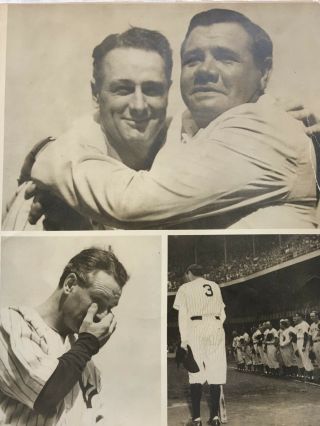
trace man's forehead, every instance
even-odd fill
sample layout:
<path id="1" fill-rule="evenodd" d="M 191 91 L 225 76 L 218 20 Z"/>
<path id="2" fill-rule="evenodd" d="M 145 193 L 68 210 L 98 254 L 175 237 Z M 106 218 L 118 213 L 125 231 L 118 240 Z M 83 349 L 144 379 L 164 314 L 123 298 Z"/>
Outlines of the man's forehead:
<path id="1" fill-rule="evenodd" d="M 90 284 L 91 282 L 90 291 L 93 292 L 98 293 L 102 295 L 109 296 L 113 296 L 116 294 L 121 294 L 121 289 L 119 285 L 113 276 L 102 270 L 97 270 L 99 271 L 94 271 L 89 274 Z"/>
<path id="2" fill-rule="evenodd" d="M 154 79 L 157 80 L 165 78 L 165 64 L 163 59 L 158 52 L 148 50 L 133 48 L 122 47 L 120 48 L 116 48 L 108 52 L 103 59 L 102 64 L 104 72 L 106 78 L 114 80 L 130 80 L 134 81 L 147 79 L 150 80 Z"/>
<path id="3" fill-rule="evenodd" d="M 252 44 L 252 38 L 242 26 L 241 24 L 234 22 L 218 22 L 220 23 L 215 23 L 208 26 L 198 26 L 193 29 L 187 39 L 184 48 L 184 52 L 200 48 L 207 48 L 219 46 L 220 47 L 226 47 L 234 50 L 247 49 L 249 52 Z"/>

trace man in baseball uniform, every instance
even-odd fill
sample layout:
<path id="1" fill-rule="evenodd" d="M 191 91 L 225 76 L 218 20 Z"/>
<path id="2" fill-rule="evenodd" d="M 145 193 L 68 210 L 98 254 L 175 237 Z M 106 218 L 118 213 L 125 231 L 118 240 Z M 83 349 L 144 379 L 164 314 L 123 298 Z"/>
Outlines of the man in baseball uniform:
<path id="1" fill-rule="evenodd" d="M 112 252 L 94 248 L 82 251 L 71 259 L 63 271 L 57 288 L 41 305 L 35 308 L 22 306 L 4 308 L 0 314 L 0 424 L 32 426 L 77 425 L 89 426 L 103 423 L 103 416 L 97 395 L 100 391 L 100 375 L 91 358 L 101 349 L 115 330 L 116 323 L 111 310 L 117 305 L 128 276 L 123 266 Z"/>
<path id="2" fill-rule="evenodd" d="M 310 335 L 310 327 L 308 323 L 304 320 L 302 314 L 299 312 L 294 314 L 293 320 L 295 324 L 295 328 L 297 337 L 297 350 L 302 364 L 305 371 L 305 379 L 313 380 L 313 372 L 314 368 L 311 361 L 309 357 L 310 345 L 311 336 Z"/>
<path id="3" fill-rule="evenodd" d="M 281 319 L 280 322 L 279 338 L 280 352 L 283 360 L 284 366 L 284 374 L 287 376 L 296 376 L 297 372 L 297 362 L 294 349 L 292 342 L 292 338 L 291 334 L 294 330 L 287 319 Z"/>
<path id="4" fill-rule="evenodd" d="M 271 375 L 278 376 L 279 374 L 279 362 L 276 355 L 279 338 L 278 340 L 278 333 L 276 329 L 272 327 L 270 321 L 265 322 L 266 329 L 264 333 L 265 339 L 264 338 L 265 349 L 265 353 L 266 353 L 269 370 Z"/>
<path id="5" fill-rule="evenodd" d="M 244 332 L 242 336 L 244 340 L 244 344 L 243 348 L 244 354 L 245 363 L 247 370 L 247 371 L 251 372 L 252 370 L 253 361 L 253 357 L 251 341 L 249 334 L 245 331 Z"/>
<path id="6" fill-rule="evenodd" d="M 263 358 L 261 352 L 263 352 L 262 346 L 263 345 L 259 343 L 262 342 L 263 336 L 263 335 L 260 330 L 259 326 L 257 326 L 252 328 L 253 333 L 252 336 L 253 349 L 254 361 L 254 368 L 255 372 L 263 372 L 263 361 L 262 363 Z"/>
<path id="7" fill-rule="evenodd" d="M 243 353 L 241 349 L 240 337 L 237 331 L 234 330 L 232 333 L 233 337 L 232 347 L 233 347 L 234 354 L 237 365 L 237 369 L 241 372 L 244 368 L 244 360 Z"/>
<path id="8" fill-rule="evenodd" d="M 297 379 L 304 378 L 305 371 L 303 365 L 298 349 L 297 344 L 297 331 L 295 327 L 293 319 L 292 320 L 288 320 L 290 329 L 289 334 L 292 344 L 294 352 L 297 365 L 297 368 L 293 368 L 294 374 L 295 372 L 294 377 L 299 378 Z"/>
<path id="9" fill-rule="evenodd" d="M 311 347 L 315 355 L 316 361 L 318 365 L 319 368 L 320 366 L 320 325 L 319 314 L 317 311 L 313 311 L 310 313 L 310 317 L 312 321 L 312 323 L 310 327 L 311 343 Z"/>
<path id="10" fill-rule="evenodd" d="M 256 340 L 257 339 L 258 340 L 257 345 L 259 354 L 260 354 L 262 365 L 261 369 L 261 373 L 263 373 L 267 374 L 269 369 L 267 360 L 267 356 L 265 350 L 264 340 L 265 338 L 264 333 L 266 329 L 265 327 L 265 323 L 260 323 L 259 326 L 259 330 L 261 334 L 257 334 Z"/>
<path id="11" fill-rule="evenodd" d="M 215 283 L 203 278 L 203 271 L 200 265 L 193 264 L 188 267 L 186 271 L 186 277 L 189 282 L 180 286 L 176 295 L 173 307 L 179 311 L 179 328 L 181 339 L 181 346 L 186 349 L 188 344 L 193 352 L 194 357 L 199 367 L 199 372 L 195 373 L 189 373 L 189 378 L 192 407 L 192 419 L 191 424 L 195 426 L 201 426 L 200 405 L 203 383 L 208 382 L 210 390 L 210 396 L 212 407 L 212 416 L 209 420 L 209 424 L 216 426 L 220 425 L 219 415 L 218 417 L 220 394 L 221 390 L 220 385 L 226 384 L 226 365 L 225 334 L 223 326 L 225 319 L 225 307 L 219 286 Z"/>
<path id="12" fill-rule="evenodd" d="M 240 371 L 243 371 L 243 373 L 246 369 L 245 349 L 245 339 L 242 334 L 239 336 L 238 345 L 239 353 L 241 354 L 241 358 L 238 358 L 241 360 L 240 367 Z"/>

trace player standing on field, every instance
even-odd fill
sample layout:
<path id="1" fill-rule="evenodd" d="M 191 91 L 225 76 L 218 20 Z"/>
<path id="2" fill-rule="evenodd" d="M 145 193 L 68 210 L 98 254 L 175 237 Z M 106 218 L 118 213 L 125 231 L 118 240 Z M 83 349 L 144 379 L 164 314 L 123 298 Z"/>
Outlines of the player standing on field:
<path id="1" fill-rule="evenodd" d="M 313 311 L 309 314 L 312 321 L 313 321 L 310 327 L 311 343 L 311 347 L 314 352 L 317 363 L 320 368 L 320 323 L 319 314 L 317 311 Z"/>
<path id="2" fill-rule="evenodd" d="M 261 352 L 263 352 L 262 345 L 258 345 L 262 342 L 263 335 L 260 330 L 258 326 L 252 328 L 253 334 L 252 333 L 252 338 L 254 357 L 254 368 L 255 372 L 263 372 L 263 366 Z"/>
<path id="3" fill-rule="evenodd" d="M 308 323 L 303 319 L 303 314 L 299 312 L 294 314 L 293 320 L 295 324 L 295 328 L 297 337 L 297 351 L 302 363 L 305 374 L 305 379 L 313 380 L 313 372 L 314 368 L 311 361 L 309 357 L 310 345 L 311 338 L 310 333 L 310 327 Z"/>
<path id="4" fill-rule="evenodd" d="M 202 425 L 200 414 L 200 404 L 203 384 L 208 383 L 210 390 L 210 398 L 212 406 L 212 415 L 207 423 L 216 426 L 220 426 L 219 411 L 219 405 L 221 390 L 221 385 L 226 383 L 226 367 L 225 334 L 223 326 L 225 319 L 225 307 L 219 286 L 215 283 L 203 278 L 203 271 L 200 265 L 193 264 L 188 267 L 186 271 L 186 277 L 189 282 L 180 286 L 176 295 L 173 307 L 179 311 L 179 328 L 181 339 L 181 347 L 186 349 L 189 344 L 199 368 L 199 372 L 195 373 L 189 373 L 189 379 L 191 395 L 192 409 L 192 419 L 190 425 L 198 426 Z"/>
<path id="5" fill-rule="evenodd" d="M 290 376 L 295 377 L 298 372 L 297 362 L 295 352 L 292 341 L 292 333 L 294 333 L 294 327 L 290 326 L 290 322 L 286 319 L 281 319 L 280 321 L 279 342 L 281 355 L 284 363 L 284 371 L 286 376 Z"/>
<path id="6" fill-rule="evenodd" d="M 274 376 L 279 376 L 279 364 L 276 353 L 277 353 L 277 348 L 279 340 L 278 333 L 272 326 L 269 320 L 265 323 L 266 329 L 264 334 L 265 336 L 265 342 L 264 340 L 265 347 L 265 351 L 267 359 L 270 374 Z"/>

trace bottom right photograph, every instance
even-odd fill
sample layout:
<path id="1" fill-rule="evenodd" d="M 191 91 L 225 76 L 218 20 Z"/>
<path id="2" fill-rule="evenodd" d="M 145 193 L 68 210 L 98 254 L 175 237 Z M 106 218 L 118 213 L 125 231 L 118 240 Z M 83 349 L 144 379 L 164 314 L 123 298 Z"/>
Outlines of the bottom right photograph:
<path id="1" fill-rule="evenodd" d="M 314 426 L 320 422 L 320 234 L 227 235 L 177 235 L 168 237 L 167 348 L 168 426 L 201 426 L 205 425 L 254 426 Z"/>

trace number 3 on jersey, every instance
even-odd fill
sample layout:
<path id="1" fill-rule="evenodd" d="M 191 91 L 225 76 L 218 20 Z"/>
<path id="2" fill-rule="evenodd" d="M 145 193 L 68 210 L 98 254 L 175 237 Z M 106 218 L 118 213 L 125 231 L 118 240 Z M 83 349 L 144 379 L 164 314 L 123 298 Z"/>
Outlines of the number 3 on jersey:
<path id="1" fill-rule="evenodd" d="M 206 288 L 205 295 L 209 297 L 213 296 L 213 291 L 211 285 L 208 284 L 204 284 L 203 287 L 205 290 Z"/>

